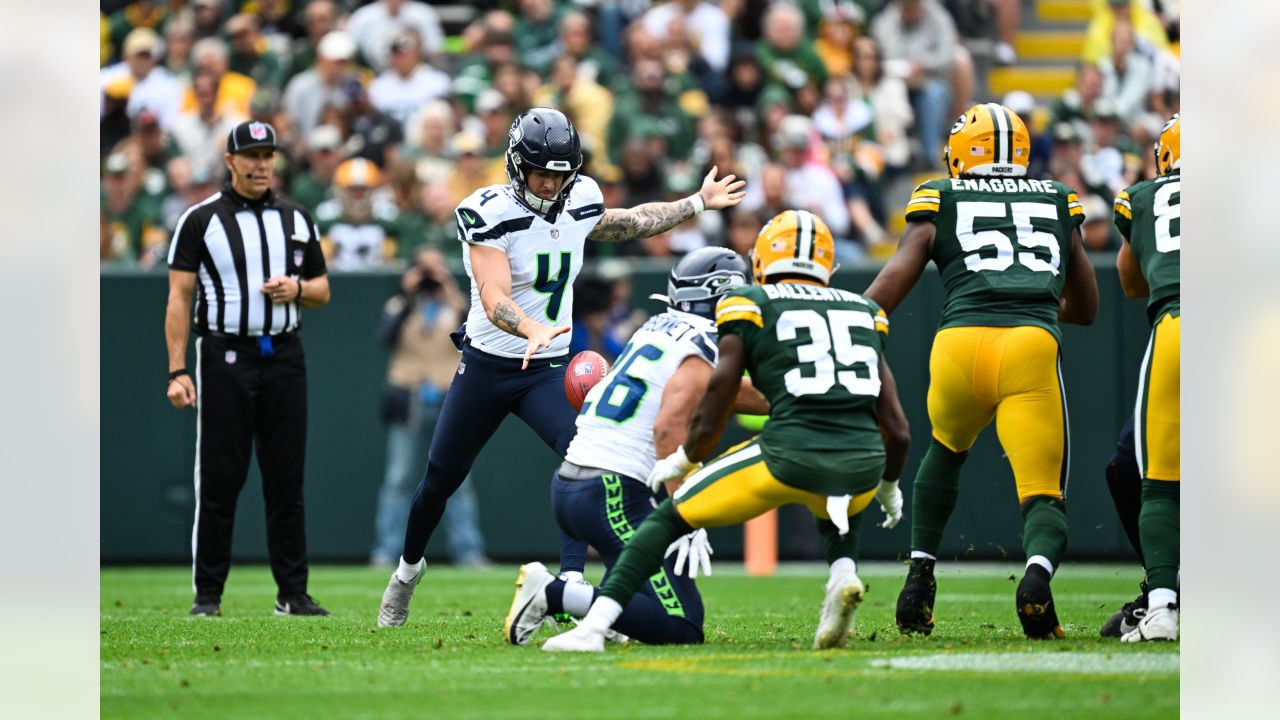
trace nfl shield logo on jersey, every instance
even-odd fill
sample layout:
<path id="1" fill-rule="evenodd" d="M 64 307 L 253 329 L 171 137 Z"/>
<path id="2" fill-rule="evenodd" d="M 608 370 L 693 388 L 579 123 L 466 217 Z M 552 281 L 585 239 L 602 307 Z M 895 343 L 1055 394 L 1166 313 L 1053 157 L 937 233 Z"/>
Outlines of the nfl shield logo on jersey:
<path id="1" fill-rule="evenodd" d="M 298 249 L 293 251 L 293 258 L 295 267 L 301 267 L 303 262 L 303 258 L 304 254 L 302 249 Z"/>
<path id="2" fill-rule="evenodd" d="M 252 122 L 249 127 L 250 137 L 255 140 L 264 140 L 267 136 L 267 129 L 265 124 L 258 122 Z"/>
<path id="3" fill-rule="evenodd" d="M 237 357 L 236 350 L 227 350 L 225 354 L 225 360 L 227 364 L 235 364 Z"/>
<path id="4" fill-rule="evenodd" d="M 550 232 L 551 239 L 558 239 L 560 235 L 560 231 L 554 227 Z"/>

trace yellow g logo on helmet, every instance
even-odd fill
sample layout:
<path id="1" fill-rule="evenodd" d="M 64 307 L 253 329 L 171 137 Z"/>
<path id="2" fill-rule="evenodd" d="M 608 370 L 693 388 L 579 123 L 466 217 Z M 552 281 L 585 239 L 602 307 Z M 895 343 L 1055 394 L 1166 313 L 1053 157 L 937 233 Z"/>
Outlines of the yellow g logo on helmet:
<path id="1" fill-rule="evenodd" d="M 1180 113 L 1175 113 L 1163 127 L 1154 148 L 1157 171 L 1159 175 L 1163 176 L 1180 169 Z"/>
<path id="2" fill-rule="evenodd" d="M 757 238 L 752 254 L 753 275 L 757 284 L 764 284 L 767 278 L 790 277 L 798 276 L 814 280 L 826 285 L 836 268 L 833 235 L 824 221 L 813 213 L 803 210 L 786 210 L 772 218 L 762 229 Z"/>
<path id="3" fill-rule="evenodd" d="M 1020 177 L 1026 174 L 1030 151 L 1030 137 L 1025 124 L 1017 114 L 1005 106 L 996 103 L 976 104 L 959 117 L 953 125 L 944 153 L 944 158 L 950 176 L 970 175 Z"/>

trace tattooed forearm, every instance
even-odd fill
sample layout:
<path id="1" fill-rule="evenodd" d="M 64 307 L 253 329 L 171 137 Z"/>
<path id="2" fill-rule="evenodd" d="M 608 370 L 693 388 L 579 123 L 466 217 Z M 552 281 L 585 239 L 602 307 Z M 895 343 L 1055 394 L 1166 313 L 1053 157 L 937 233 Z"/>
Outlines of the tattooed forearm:
<path id="1" fill-rule="evenodd" d="M 507 332 L 520 337 L 525 337 L 518 329 L 522 318 L 521 314 L 511 300 L 503 299 L 498 301 L 491 314 L 491 321 L 500 328 Z"/>
<path id="2" fill-rule="evenodd" d="M 677 226 L 695 215 L 695 209 L 692 202 L 687 198 L 674 202 L 666 203 L 662 202 L 648 203 L 629 209 L 612 209 L 606 210 L 601 220 L 588 237 L 592 240 L 606 242 L 622 242 L 628 240 L 654 236 Z"/>

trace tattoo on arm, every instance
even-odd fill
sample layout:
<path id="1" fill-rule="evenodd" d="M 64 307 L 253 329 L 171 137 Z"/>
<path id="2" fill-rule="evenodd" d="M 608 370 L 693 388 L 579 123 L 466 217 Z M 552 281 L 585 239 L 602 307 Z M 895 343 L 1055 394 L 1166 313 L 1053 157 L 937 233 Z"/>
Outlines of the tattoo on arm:
<path id="1" fill-rule="evenodd" d="M 499 300 L 493 311 L 491 318 L 495 325 L 507 332 L 520 337 L 525 337 L 517 330 L 522 319 L 519 312 L 515 308 L 510 300 L 503 299 Z"/>
<path id="2" fill-rule="evenodd" d="M 666 203 L 662 202 L 648 203 L 629 209 L 612 209 L 606 210 L 601 220 L 587 237 L 592 240 L 606 242 L 620 242 L 657 235 L 677 226 L 695 215 L 693 203 L 686 198 L 675 202 Z"/>

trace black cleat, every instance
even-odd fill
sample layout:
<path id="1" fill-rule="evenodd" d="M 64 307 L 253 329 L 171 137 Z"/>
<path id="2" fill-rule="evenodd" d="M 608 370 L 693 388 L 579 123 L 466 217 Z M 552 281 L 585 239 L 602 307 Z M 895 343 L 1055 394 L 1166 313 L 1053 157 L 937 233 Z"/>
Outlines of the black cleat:
<path id="1" fill-rule="evenodd" d="M 1032 564 L 1027 570 L 1017 589 L 1016 596 L 1016 610 L 1026 636 L 1030 639 L 1044 639 L 1065 638 L 1065 633 L 1057 617 L 1050 585 L 1051 576 L 1047 570 L 1038 564 Z"/>
<path id="2" fill-rule="evenodd" d="M 189 613 L 190 616 L 221 616 L 220 599 L 209 596 L 197 596 L 194 601 Z"/>
<path id="3" fill-rule="evenodd" d="M 1100 629 L 1100 636 L 1118 638 L 1135 629 L 1146 613 L 1148 607 L 1147 586 L 1145 580 L 1141 584 L 1140 593 L 1133 601 L 1125 603 L 1122 607 L 1110 616 Z"/>
<path id="4" fill-rule="evenodd" d="M 903 634 L 915 632 L 930 635 L 934 627 L 933 612 L 936 594 L 936 581 L 934 577 L 935 559 L 912 558 L 909 565 L 908 575 L 905 585 L 898 598 L 896 613 L 896 625 Z"/>
<path id="5" fill-rule="evenodd" d="M 275 607 L 275 615 L 280 616 L 330 616 L 329 612 L 320 606 L 308 594 L 300 594 L 296 595 L 278 597 Z"/>

